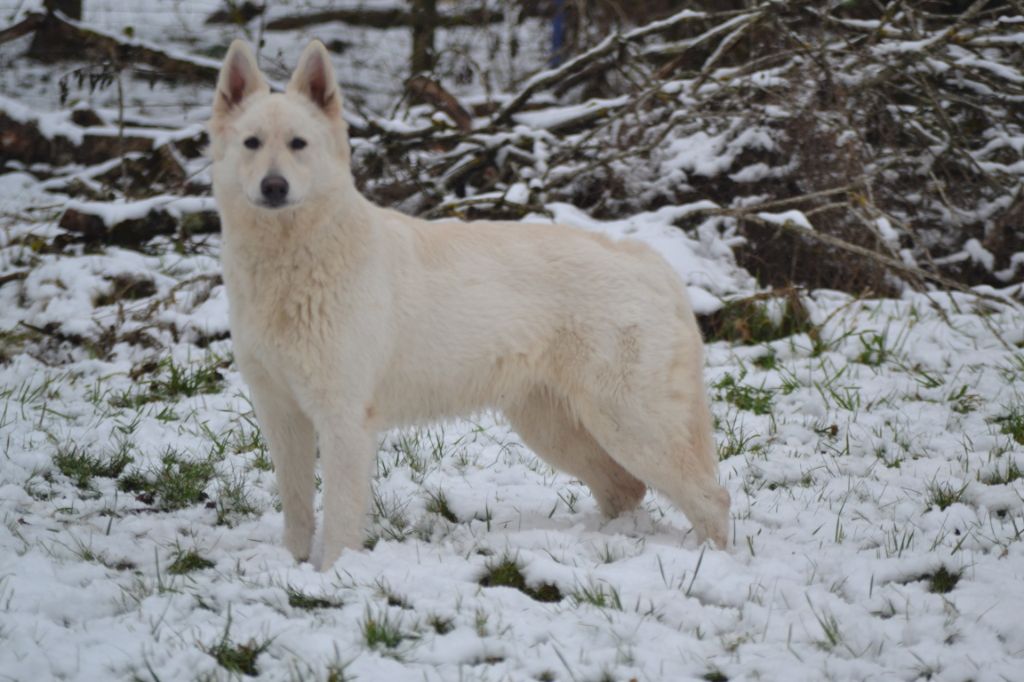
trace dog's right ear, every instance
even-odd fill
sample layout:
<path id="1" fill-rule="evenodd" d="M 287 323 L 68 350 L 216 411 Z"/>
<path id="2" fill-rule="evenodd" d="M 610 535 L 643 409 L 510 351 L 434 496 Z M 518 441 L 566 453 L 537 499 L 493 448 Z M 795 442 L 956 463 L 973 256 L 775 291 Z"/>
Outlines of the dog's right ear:
<path id="1" fill-rule="evenodd" d="M 227 117 L 235 114 L 246 99 L 256 93 L 269 93 L 269 87 L 258 67 L 252 51 L 244 41 L 236 39 L 230 45 L 219 75 L 213 110 L 214 119 Z"/>

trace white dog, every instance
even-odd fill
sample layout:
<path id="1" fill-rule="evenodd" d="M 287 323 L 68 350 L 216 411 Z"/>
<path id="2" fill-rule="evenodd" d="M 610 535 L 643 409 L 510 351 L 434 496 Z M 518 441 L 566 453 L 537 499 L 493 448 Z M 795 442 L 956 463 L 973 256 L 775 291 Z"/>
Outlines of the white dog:
<path id="1" fill-rule="evenodd" d="M 699 538 L 726 547 L 730 496 L 717 480 L 717 461 L 702 374 L 702 339 L 680 280 L 662 258 L 640 243 L 614 241 L 569 227 L 495 222 L 426 222 L 375 206 L 357 192 L 351 173 L 347 128 L 341 116 L 341 98 L 326 48 L 316 40 L 307 47 L 284 94 L 272 94 L 246 43 L 234 41 L 220 73 L 210 124 L 213 185 L 223 224 L 223 270 L 230 303 L 230 325 L 237 363 L 251 390 L 254 407 L 274 461 L 284 513 L 284 544 L 299 561 L 309 558 L 314 528 L 315 458 L 319 447 L 324 482 L 323 567 L 330 568 L 344 548 L 361 547 L 380 429 L 491 409 L 501 409 L 526 444 L 551 464 L 585 481 L 605 515 L 612 516 L 638 505 L 648 484 L 666 495 L 686 513 Z"/>

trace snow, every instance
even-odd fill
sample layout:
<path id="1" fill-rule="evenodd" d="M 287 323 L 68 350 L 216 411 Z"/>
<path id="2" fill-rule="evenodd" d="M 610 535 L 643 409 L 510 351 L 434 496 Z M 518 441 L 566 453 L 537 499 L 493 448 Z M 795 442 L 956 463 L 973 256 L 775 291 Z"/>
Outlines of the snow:
<path id="1" fill-rule="evenodd" d="M 977 239 L 971 238 L 966 241 L 964 245 L 964 250 L 970 257 L 972 261 L 980 265 L 991 272 L 994 268 L 995 262 L 995 256 L 982 245 Z"/>
<path id="2" fill-rule="evenodd" d="M 595 115 L 604 110 L 612 110 L 626 105 L 630 100 L 626 95 L 611 99 L 593 99 L 583 104 L 558 107 L 548 107 L 540 111 L 530 111 L 517 113 L 512 117 L 516 122 L 525 124 L 531 127 L 543 129 L 554 128 L 571 121 L 583 119 L 590 115 Z"/>
<path id="3" fill-rule="evenodd" d="M 515 204 L 524 204 L 528 202 L 530 194 L 528 186 L 524 183 L 516 183 L 509 187 L 509 188 L 505 194 L 505 201 Z"/>
<path id="4" fill-rule="evenodd" d="M 717 134 L 709 134 L 703 131 L 675 138 L 668 146 L 667 155 L 676 160 L 667 167 L 677 167 L 696 175 L 711 177 L 727 171 L 731 168 L 734 160 L 745 150 L 752 149 L 769 151 L 775 148 L 775 144 L 765 129 L 755 126 L 738 130 L 734 128 Z M 742 175 L 736 181 L 749 181 L 753 178 Z"/>
<path id="5" fill-rule="evenodd" d="M 1010 258 L 1008 267 L 994 273 L 996 277 L 1005 282 L 1010 281 L 1016 274 L 1017 270 L 1024 267 L 1024 252 L 1019 252 L 1012 255 Z"/>
<path id="6" fill-rule="evenodd" d="M 780 225 L 792 224 L 805 229 L 813 231 L 813 227 L 805 215 L 801 211 L 794 209 L 778 213 L 770 212 L 758 212 L 757 216 L 768 223 Z"/>
<path id="7" fill-rule="evenodd" d="M 105 224 L 112 226 L 126 220 L 143 218 L 156 209 L 165 210 L 175 216 L 217 209 L 212 197 L 193 197 L 157 196 L 141 200 L 131 201 L 105 202 L 69 200 L 65 203 L 66 208 L 99 217 Z"/>
<path id="8" fill-rule="evenodd" d="M 1017 84 L 1024 83 L 1024 76 L 1017 70 L 1007 65 L 980 58 L 971 52 L 956 45 L 951 45 L 948 49 L 954 59 L 954 63 L 959 66 L 980 68 L 995 76 Z"/>
<path id="9" fill-rule="evenodd" d="M 880 216 L 874 221 L 879 233 L 882 237 L 885 240 L 891 244 L 898 244 L 899 240 L 899 234 L 888 218 L 884 216 Z"/>

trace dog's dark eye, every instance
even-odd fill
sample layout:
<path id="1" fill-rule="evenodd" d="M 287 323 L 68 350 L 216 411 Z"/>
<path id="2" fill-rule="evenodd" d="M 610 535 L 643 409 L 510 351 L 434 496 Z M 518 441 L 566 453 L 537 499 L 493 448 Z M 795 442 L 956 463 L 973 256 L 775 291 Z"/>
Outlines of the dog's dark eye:
<path id="1" fill-rule="evenodd" d="M 304 139 L 299 137 L 295 137 L 290 141 L 289 145 L 291 149 L 296 150 L 300 150 L 306 147 L 308 143 Z"/>
<path id="2" fill-rule="evenodd" d="M 253 150 L 259 149 L 261 142 L 256 136 L 252 136 L 245 139 L 243 143 L 246 148 Z"/>

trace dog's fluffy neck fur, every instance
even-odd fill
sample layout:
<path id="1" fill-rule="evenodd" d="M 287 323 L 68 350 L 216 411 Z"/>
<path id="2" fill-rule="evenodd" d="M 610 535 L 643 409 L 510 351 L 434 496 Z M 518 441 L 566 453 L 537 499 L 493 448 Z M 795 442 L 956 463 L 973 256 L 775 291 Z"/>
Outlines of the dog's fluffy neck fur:
<path id="1" fill-rule="evenodd" d="M 370 214 L 374 207 L 360 195 L 349 178 L 340 178 L 331 197 L 311 198 L 297 207 L 274 209 L 260 208 L 237 196 L 228 200 L 237 204 L 234 212 L 222 210 L 222 215 L 230 215 L 223 228 L 224 241 L 221 255 L 225 282 L 231 302 L 232 317 L 245 317 L 266 330 L 265 339 L 280 349 L 317 346 L 325 342 L 319 334 L 311 333 L 324 310 L 330 307 L 322 297 L 325 291 L 340 297 L 356 286 L 362 272 L 379 250 L 380 237 L 371 230 Z M 339 196 L 343 196 L 349 209 L 342 216 L 333 211 Z M 311 370 L 307 367 L 297 368 L 302 374 Z"/>

